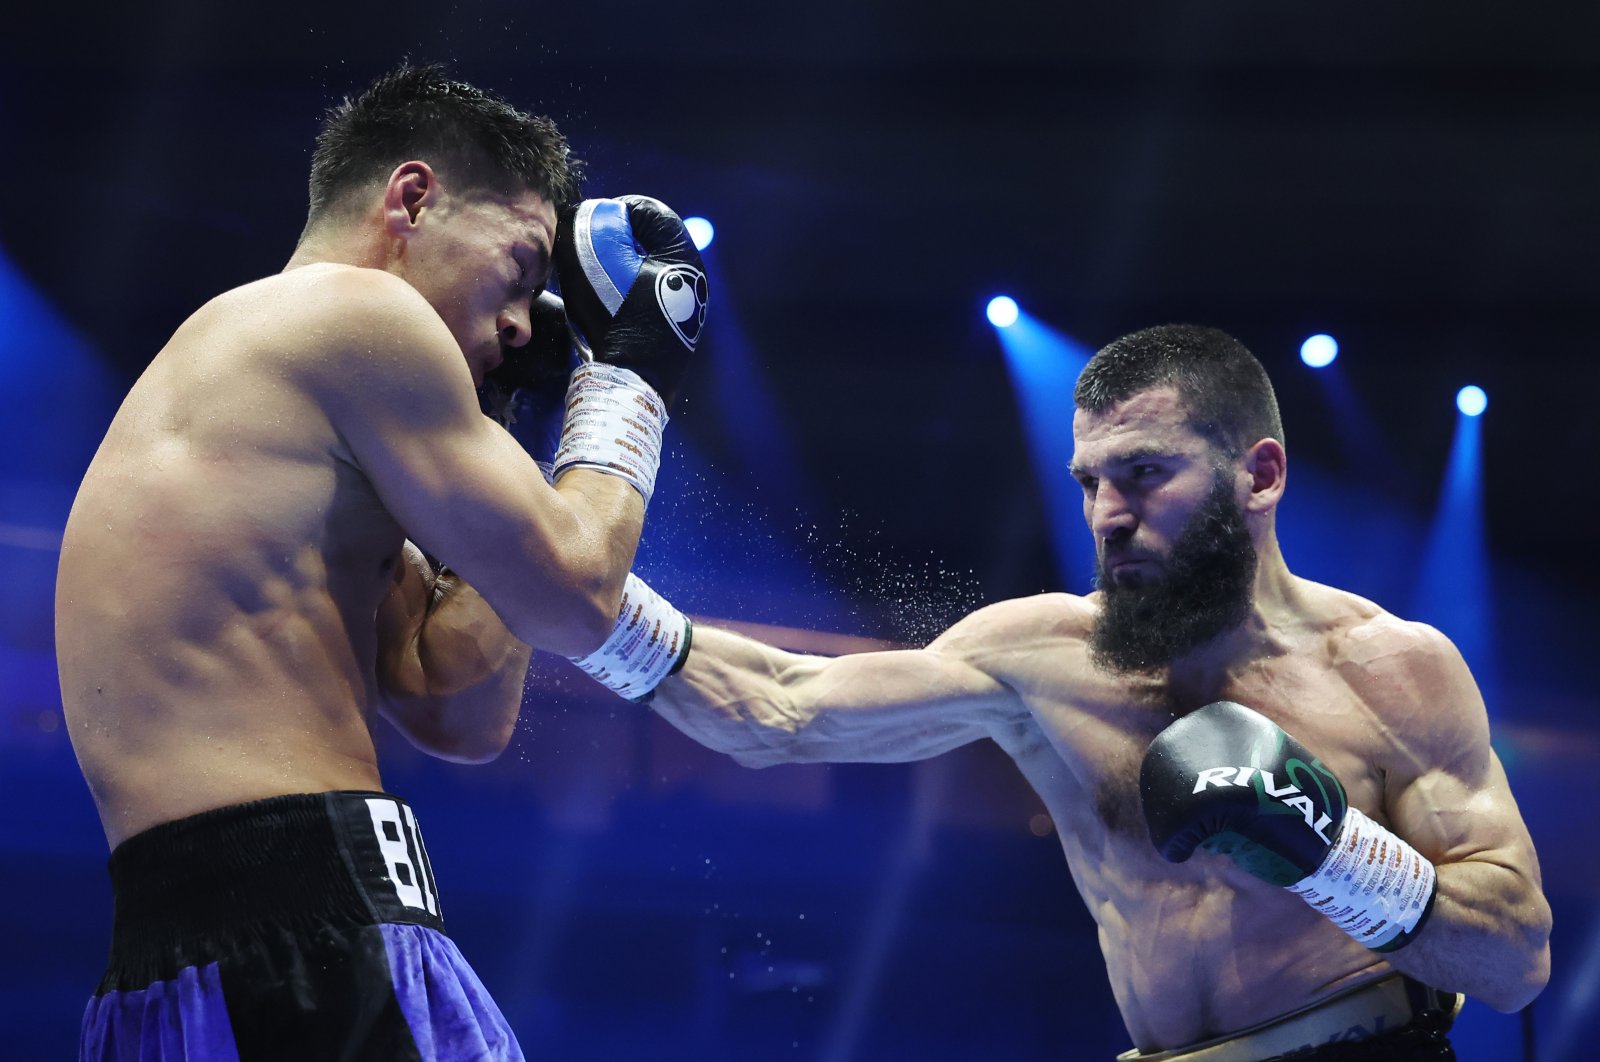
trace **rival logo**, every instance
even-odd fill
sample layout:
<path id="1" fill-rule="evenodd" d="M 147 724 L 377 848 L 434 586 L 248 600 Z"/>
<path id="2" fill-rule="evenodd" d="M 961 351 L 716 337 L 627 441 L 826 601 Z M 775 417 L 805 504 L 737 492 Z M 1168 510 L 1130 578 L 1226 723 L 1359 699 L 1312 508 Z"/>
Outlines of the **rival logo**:
<path id="1" fill-rule="evenodd" d="M 1250 787 L 1252 775 L 1259 775 L 1261 791 L 1282 803 L 1299 811 L 1308 826 L 1327 844 L 1333 843 L 1325 831 L 1333 821 L 1327 813 L 1317 814 L 1317 810 L 1311 799 L 1297 786 L 1287 783 L 1281 788 L 1275 787 L 1272 772 L 1254 767 L 1218 767 L 1201 770 L 1191 794 L 1198 794 L 1209 786 L 1221 787 L 1228 785 Z"/>

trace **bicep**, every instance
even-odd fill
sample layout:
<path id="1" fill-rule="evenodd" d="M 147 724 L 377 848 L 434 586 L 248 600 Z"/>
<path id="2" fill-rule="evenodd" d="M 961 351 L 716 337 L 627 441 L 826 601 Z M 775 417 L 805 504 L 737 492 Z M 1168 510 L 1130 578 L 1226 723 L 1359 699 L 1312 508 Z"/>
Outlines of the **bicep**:
<path id="1" fill-rule="evenodd" d="M 398 427 L 388 439 L 377 439 L 358 457 L 383 502 L 405 531 L 472 585 L 522 642 L 564 655 L 580 655 L 596 647 L 614 623 L 621 584 L 629 569 L 644 513 L 638 494 L 621 479 L 581 469 L 564 476 L 559 490 L 546 484 L 532 461 L 500 426 L 478 412 L 474 403 L 461 421 L 424 428 Z"/>
<path id="2" fill-rule="evenodd" d="M 1449 767 L 1436 767 L 1407 778 L 1389 780 L 1385 800 L 1394 830 L 1437 865 L 1474 861 L 1499 864 L 1537 880 L 1537 865 L 1531 840 L 1498 758 L 1489 750 L 1482 773 L 1465 774 Z"/>
<path id="3" fill-rule="evenodd" d="M 502 428 L 480 412 L 464 360 L 449 333 L 429 312 L 402 306 L 379 323 L 369 322 L 368 351 L 350 354 L 347 366 L 329 366 L 318 382 L 331 419 L 350 456 L 404 532 L 475 585 L 523 640 L 563 652 L 544 638 L 578 593 L 590 593 L 599 573 L 627 566 L 628 557 L 616 557 L 604 528 L 637 524 L 643 515 L 629 512 L 631 490 L 592 490 L 583 500 L 598 512 L 609 505 L 603 518 L 586 519 L 564 495 L 546 484 L 533 461 Z"/>
<path id="4" fill-rule="evenodd" d="M 468 402 L 466 395 L 431 395 L 419 402 L 371 400 L 341 425 L 356 463 L 371 482 L 381 501 L 411 537 L 473 582 L 485 585 L 511 577 L 542 561 L 561 531 L 559 499 L 507 433 Z"/>
<path id="5" fill-rule="evenodd" d="M 1530 838 L 1500 762 L 1491 745 L 1489 724 L 1484 702 L 1464 662 L 1450 644 L 1437 634 L 1413 658 L 1407 717 L 1396 724 L 1398 755 L 1385 771 L 1385 808 L 1396 831 L 1437 864 L 1475 860 L 1499 863 L 1537 879 L 1537 867 Z"/>

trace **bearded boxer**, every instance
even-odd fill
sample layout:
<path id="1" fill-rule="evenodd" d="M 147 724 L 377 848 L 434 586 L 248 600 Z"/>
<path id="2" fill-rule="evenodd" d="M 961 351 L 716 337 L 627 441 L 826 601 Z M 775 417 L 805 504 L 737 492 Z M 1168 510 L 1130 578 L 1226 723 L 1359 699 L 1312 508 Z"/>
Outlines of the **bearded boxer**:
<path id="1" fill-rule="evenodd" d="M 1077 381 L 1072 468 L 1098 552 L 1098 590 L 1085 598 L 1056 593 L 995 604 L 964 618 L 924 649 L 824 658 L 786 653 L 726 632 L 699 627 L 685 668 L 658 688 L 652 706 L 682 732 L 751 766 L 798 762 L 911 762 L 988 737 L 1009 753 L 1054 817 L 1073 877 L 1098 927 L 1108 975 L 1134 1048 L 1122 1058 L 1252 1062 L 1272 1058 L 1454 1058 L 1445 1032 L 1463 992 L 1505 1012 L 1525 1006 L 1548 980 L 1550 919 L 1533 847 L 1490 742 L 1485 706 L 1461 657 L 1444 636 L 1354 595 L 1292 575 L 1276 541 L 1275 514 L 1286 488 L 1287 458 L 1275 395 L 1263 368 L 1238 341 L 1214 329 L 1170 325 L 1133 333 L 1099 351 Z"/>
<path id="2" fill-rule="evenodd" d="M 84 477 L 66 529 L 58 576 L 57 641 L 63 700 L 74 746 L 108 836 L 115 914 L 109 966 L 82 1020 L 81 1059 L 522 1059 L 502 1013 L 445 934 L 439 887 L 413 809 L 383 788 L 373 742 L 379 715 L 425 752 L 456 762 L 485 762 L 505 749 L 517 718 L 531 645 L 566 655 L 623 694 L 661 678 L 682 654 L 685 628 L 656 624 L 654 640 L 631 633 L 640 610 L 662 611 L 627 575 L 657 470 L 666 412 L 704 316 L 705 274 L 676 214 L 646 197 L 577 202 L 579 168 L 557 128 L 431 66 L 403 66 L 328 112 L 313 155 L 308 223 L 284 271 L 216 296 L 183 323 L 130 391 Z M 532 364 L 533 305 L 552 270 L 588 359 L 571 371 L 563 335 L 541 326 L 538 346 L 558 364 Z M 502 420 L 542 452 L 531 455 L 479 407 L 486 376 Z"/>

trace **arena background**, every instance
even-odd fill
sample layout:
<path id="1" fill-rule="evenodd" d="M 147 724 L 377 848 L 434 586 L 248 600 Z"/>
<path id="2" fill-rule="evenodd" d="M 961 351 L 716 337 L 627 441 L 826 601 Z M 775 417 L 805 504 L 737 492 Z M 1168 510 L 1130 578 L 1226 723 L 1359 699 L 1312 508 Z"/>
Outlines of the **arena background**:
<path id="1" fill-rule="evenodd" d="M 1293 472 L 1280 528 L 1291 567 L 1440 626 L 1460 642 L 1488 694 L 1497 743 L 1538 846 L 1556 920 L 1552 983 L 1524 1017 L 1469 1004 L 1457 1038 L 1463 1060 L 1519 1060 L 1531 1036 L 1543 1061 L 1591 1059 L 1600 1029 L 1600 891 L 1596 623 L 1596 247 L 1600 240 L 1600 12 L 1591 5 L 1190 3 L 613 3 L 567 7 L 503 2 L 231 5 L 165 0 L 141 5 L 30 5 L 0 29 L 0 411 L 0 1058 L 66 1059 L 106 952 L 110 911 L 103 839 L 62 726 L 51 644 L 55 550 L 75 486 L 122 394 L 175 326 L 211 294 L 282 267 L 304 220 L 306 163 L 319 113 L 402 57 L 452 60 L 458 73 L 556 118 L 591 166 L 591 194 L 649 193 L 716 224 L 710 335 L 685 389 L 638 568 L 693 614 L 762 625 L 776 641 L 826 651 L 922 641 L 981 602 L 1086 584 L 1086 539 L 1056 443 L 1070 403 L 983 319 L 991 295 L 1012 294 L 1053 363 L 1147 324 L 1194 320 L 1234 332 L 1269 366 L 1283 403 Z M 601 695 L 563 661 L 539 659 L 512 749 L 483 768 L 439 764 L 380 732 L 387 783 L 420 809 L 453 931 L 536 1059 L 1107 1059 L 1126 1046 L 1094 939 L 1043 808 L 997 748 L 978 744 L 923 764 L 741 768 L 692 744 L 645 711 Z M 1321 331 L 1339 339 L 1339 361 L 1319 373 L 1299 361 L 1301 340 Z M 1452 398 L 1468 382 L 1488 391 L 1488 413 L 1467 425 Z"/>

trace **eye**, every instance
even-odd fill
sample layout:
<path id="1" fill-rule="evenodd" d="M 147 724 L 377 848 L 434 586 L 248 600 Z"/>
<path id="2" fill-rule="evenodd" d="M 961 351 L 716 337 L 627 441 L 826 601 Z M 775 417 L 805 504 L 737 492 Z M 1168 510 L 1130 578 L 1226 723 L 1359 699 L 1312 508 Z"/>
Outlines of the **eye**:
<path id="1" fill-rule="evenodd" d="M 1085 475 L 1077 475 L 1076 479 L 1085 494 L 1091 494 L 1095 491 L 1098 481 L 1096 477 Z"/>
<path id="2" fill-rule="evenodd" d="M 513 291 L 519 295 L 524 294 L 537 295 L 529 285 L 526 267 L 519 258 L 512 257 L 517 270 L 517 276 L 513 286 Z"/>

